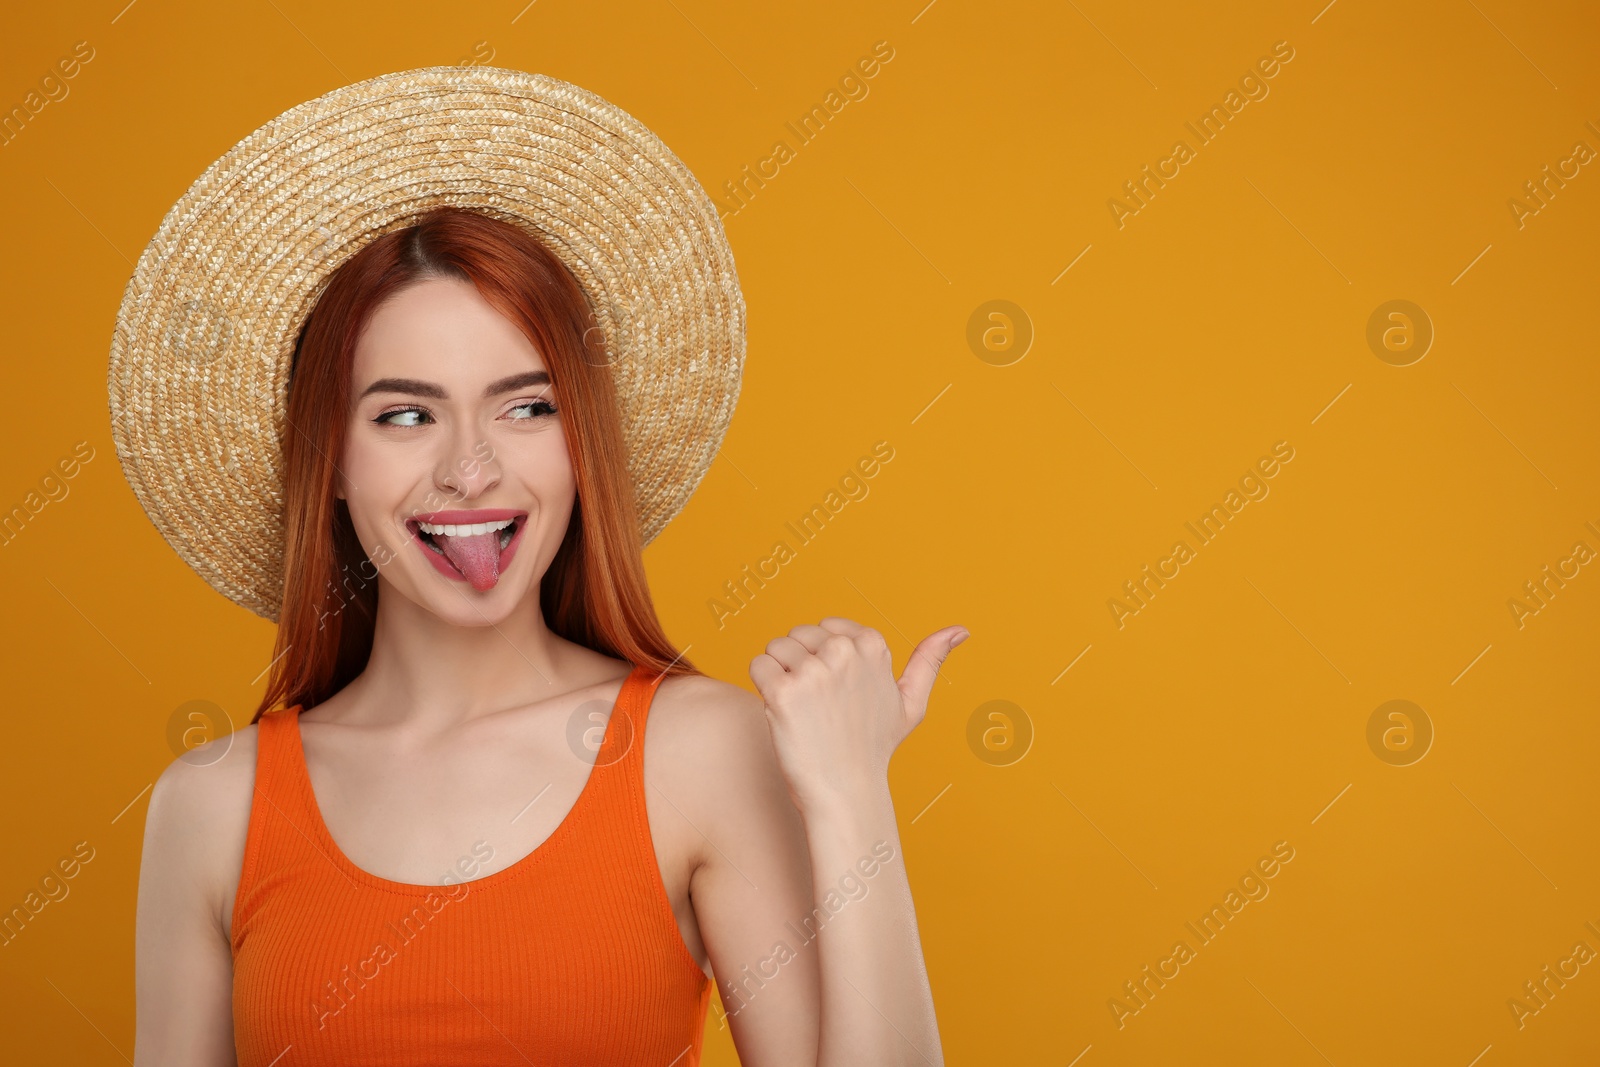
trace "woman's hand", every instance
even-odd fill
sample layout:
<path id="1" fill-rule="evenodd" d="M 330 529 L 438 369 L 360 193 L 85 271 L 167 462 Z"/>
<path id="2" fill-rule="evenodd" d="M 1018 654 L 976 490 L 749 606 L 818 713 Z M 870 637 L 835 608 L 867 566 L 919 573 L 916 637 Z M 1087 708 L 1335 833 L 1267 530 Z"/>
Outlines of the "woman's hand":
<path id="1" fill-rule="evenodd" d="M 768 643 L 766 651 L 752 660 L 749 672 L 763 699 L 775 750 L 793 802 L 804 816 L 838 805 L 847 806 L 886 794 L 888 763 L 895 749 L 924 718 L 932 686 L 949 651 L 969 634 L 962 626 L 947 626 L 919 642 L 899 680 L 895 679 L 890 649 L 880 632 L 843 618 L 829 616 L 816 625 L 801 625 Z"/>

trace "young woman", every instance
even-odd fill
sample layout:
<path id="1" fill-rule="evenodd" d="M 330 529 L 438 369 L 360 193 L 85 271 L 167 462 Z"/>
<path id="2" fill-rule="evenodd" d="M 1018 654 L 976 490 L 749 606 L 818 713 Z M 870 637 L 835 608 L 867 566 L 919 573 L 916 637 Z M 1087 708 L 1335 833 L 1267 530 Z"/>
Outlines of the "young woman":
<path id="1" fill-rule="evenodd" d="M 898 681 L 883 636 L 846 618 L 826 618 L 771 641 L 749 666 L 759 696 L 701 675 L 665 637 L 649 597 L 615 363 L 634 354 L 601 327 L 585 289 L 564 261 L 527 229 L 482 211 L 444 205 L 368 243 L 331 273 L 295 341 L 283 444 L 283 578 L 273 673 L 254 723 L 172 762 L 151 793 L 138 898 L 136 1064 L 696 1064 L 713 979 L 744 1065 L 942 1063 L 942 1052 L 886 776 L 890 754 L 923 717 L 939 664 L 966 631 L 947 626 L 921 641 Z"/>

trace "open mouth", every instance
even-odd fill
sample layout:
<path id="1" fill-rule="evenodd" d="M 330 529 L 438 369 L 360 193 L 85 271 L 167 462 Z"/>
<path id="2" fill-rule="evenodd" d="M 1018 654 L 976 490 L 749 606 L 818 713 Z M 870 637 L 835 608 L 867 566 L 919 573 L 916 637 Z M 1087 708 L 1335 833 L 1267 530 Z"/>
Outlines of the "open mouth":
<path id="1" fill-rule="evenodd" d="M 483 521 L 474 523 L 442 523 L 413 518 L 407 519 L 405 524 L 413 539 L 425 553 L 431 565 L 447 578 L 468 583 L 481 592 L 492 589 L 509 566 L 525 531 L 528 516 L 526 512 L 507 513 L 502 511 Z M 475 517 L 468 514 L 440 513 L 436 518 Z"/>

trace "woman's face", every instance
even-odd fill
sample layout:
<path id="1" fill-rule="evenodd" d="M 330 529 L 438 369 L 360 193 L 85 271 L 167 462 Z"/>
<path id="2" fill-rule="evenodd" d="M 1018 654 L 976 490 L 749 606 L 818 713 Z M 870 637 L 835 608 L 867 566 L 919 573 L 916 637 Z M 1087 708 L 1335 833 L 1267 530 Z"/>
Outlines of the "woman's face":
<path id="1" fill-rule="evenodd" d="M 543 359 L 525 335 L 481 297 L 471 282 L 431 277 L 395 294 L 376 309 L 356 344 L 352 371 L 350 420 L 337 476 L 337 494 L 347 501 L 354 528 L 370 559 L 381 561 L 380 582 L 441 618 L 463 627 L 499 623 L 532 595 L 566 533 L 575 498 L 575 480 L 555 396 Z"/>

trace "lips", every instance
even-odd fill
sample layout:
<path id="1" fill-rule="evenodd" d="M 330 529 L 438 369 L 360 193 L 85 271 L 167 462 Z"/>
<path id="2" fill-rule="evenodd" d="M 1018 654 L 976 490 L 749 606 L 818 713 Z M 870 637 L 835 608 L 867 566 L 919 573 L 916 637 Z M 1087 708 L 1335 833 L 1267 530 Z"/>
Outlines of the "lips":
<path id="1" fill-rule="evenodd" d="M 481 592 L 491 590 L 510 565 L 523 537 L 528 512 L 516 509 L 460 509 L 415 514 L 405 522 L 413 541 L 435 569 L 447 578 L 468 583 Z"/>

